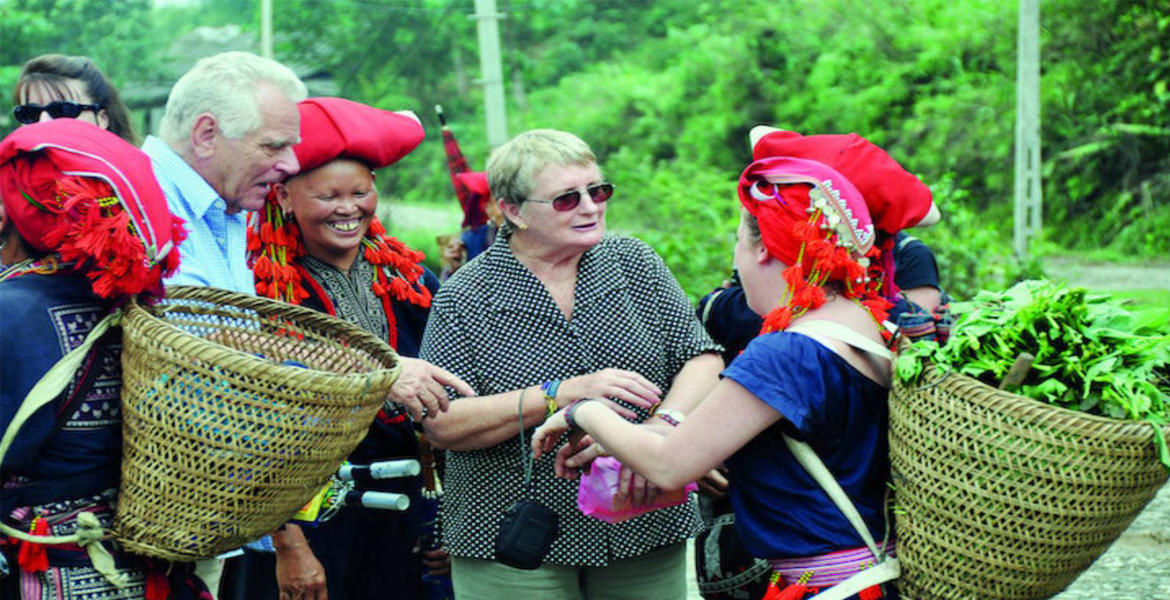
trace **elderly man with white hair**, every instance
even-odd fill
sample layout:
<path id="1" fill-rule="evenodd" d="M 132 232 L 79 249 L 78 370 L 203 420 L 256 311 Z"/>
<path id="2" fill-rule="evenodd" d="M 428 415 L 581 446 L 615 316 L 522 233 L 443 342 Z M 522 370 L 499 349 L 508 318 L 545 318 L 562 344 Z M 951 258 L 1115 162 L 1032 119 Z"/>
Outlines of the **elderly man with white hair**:
<path id="1" fill-rule="evenodd" d="M 170 210 L 187 221 L 189 237 L 179 248 L 183 264 L 168 284 L 203 285 L 254 294 L 253 274 L 246 264 L 246 212 L 263 207 L 269 184 L 280 182 L 299 171 L 299 164 L 292 148 L 299 140 L 299 115 L 296 104 L 307 96 L 305 86 L 291 70 L 277 62 L 245 52 L 225 52 L 201 60 L 175 83 L 168 99 L 158 137 L 149 136 L 141 149 L 152 159 L 155 174 L 166 196 Z"/>

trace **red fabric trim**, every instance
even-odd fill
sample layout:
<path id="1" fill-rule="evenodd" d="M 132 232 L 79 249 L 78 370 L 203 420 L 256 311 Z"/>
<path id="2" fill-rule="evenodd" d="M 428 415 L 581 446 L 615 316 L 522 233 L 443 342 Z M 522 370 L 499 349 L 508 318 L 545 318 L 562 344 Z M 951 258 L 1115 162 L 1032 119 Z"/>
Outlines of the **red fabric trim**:
<path id="1" fill-rule="evenodd" d="M 323 288 L 311 275 L 303 266 L 295 262 L 292 266 L 296 269 L 303 282 L 307 283 L 311 290 L 320 300 L 326 313 L 336 317 L 336 309 L 334 305 Z"/>
<path id="2" fill-rule="evenodd" d="M 387 332 L 387 341 L 390 346 L 396 350 L 398 346 L 398 335 L 395 317 L 389 297 L 388 282 L 383 270 L 380 268 L 376 268 L 376 277 L 383 288 L 384 293 L 380 295 L 388 327 Z"/>

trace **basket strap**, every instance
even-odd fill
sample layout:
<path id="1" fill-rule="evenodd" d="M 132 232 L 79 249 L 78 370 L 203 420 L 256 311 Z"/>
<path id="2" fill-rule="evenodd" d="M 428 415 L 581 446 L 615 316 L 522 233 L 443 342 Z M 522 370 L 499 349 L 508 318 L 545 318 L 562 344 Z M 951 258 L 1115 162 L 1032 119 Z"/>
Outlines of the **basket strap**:
<path id="1" fill-rule="evenodd" d="M 889 557 L 881 562 L 869 568 L 859 572 L 807 600 L 844 600 L 858 594 L 864 589 L 896 579 L 900 576 L 900 563 L 897 558 Z"/>
<path id="2" fill-rule="evenodd" d="M 785 331 L 806 334 L 819 334 L 836 340 L 863 351 L 884 359 L 892 360 L 893 354 L 888 348 L 864 336 L 850 328 L 835 322 L 824 320 L 813 320 L 799 323 L 790 327 Z"/>
<path id="3" fill-rule="evenodd" d="M 802 465 L 813 477 L 843 514 L 860 536 L 872 553 L 877 561 L 881 561 L 884 555 L 875 542 L 858 510 L 835 478 L 812 448 L 808 444 L 785 435 L 784 440 L 788 448 Z"/>
<path id="4" fill-rule="evenodd" d="M 72 380 L 75 374 L 93 347 L 108 329 L 119 324 L 122 316 L 121 310 L 117 310 L 98 322 L 82 343 L 64 356 L 43 376 L 27 395 L 0 441 L 0 464 L 25 421 L 39 409 L 56 399 Z M 47 544 L 92 543 L 92 535 L 84 536 L 80 533 L 66 536 L 34 536 L 0 522 L 0 531 L 11 537 L 35 543 Z"/>

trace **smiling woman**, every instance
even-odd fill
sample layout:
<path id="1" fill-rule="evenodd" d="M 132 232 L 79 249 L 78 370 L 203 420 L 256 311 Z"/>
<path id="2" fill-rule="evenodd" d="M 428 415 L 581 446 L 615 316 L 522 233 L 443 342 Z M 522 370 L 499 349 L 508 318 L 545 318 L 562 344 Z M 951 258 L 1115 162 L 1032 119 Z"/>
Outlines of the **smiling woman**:
<path id="1" fill-rule="evenodd" d="M 281 207 L 285 212 L 295 214 L 307 252 L 312 256 L 339 269 L 348 271 L 359 251 L 363 239 L 368 231 L 378 203 L 374 172 L 361 162 L 344 158 L 335 160 L 277 187 L 277 195 Z"/>
<path id="2" fill-rule="evenodd" d="M 338 98 L 313 98 L 298 104 L 301 142 L 292 147 L 302 171 L 274 189 L 252 224 L 249 245 L 258 294 L 323 311 L 349 321 L 387 341 L 403 358 L 403 374 L 390 392 L 395 403 L 387 402 L 350 460 L 358 465 L 389 458 L 419 458 L 421 448 L 412 423 L 445 410 L 447 385 L 463 393 L 473 393 L 464 383 L 443 370 L 416 359 L 437 277 L 420 264 L 423 256 L 387 234 L 374 216 L 378 201 L 372 169 L 387 167 L 413 151 L 424 138 L 423 126 L 411 114 L 395 113 Z M 305 532 L 293 524 L 272 535 L 276 566 L 260 566 L 272 558 L 249 553 L 245 579 L 250 587 L 245 597 L 277 597 L 273 585 L 278 585 L 282 596 L 336 599 L 374 597 L 393 579 L 396 598 L 424 598 L 422 555 L 412 552 L 419 535 L 420 477 L 362 488 L 401 493 L 411 496 L 410 511 L 392 513 L 351 506 L 331 520 Z M 425 553 L 432 569 L 446 557 L 439 549 Z"/>

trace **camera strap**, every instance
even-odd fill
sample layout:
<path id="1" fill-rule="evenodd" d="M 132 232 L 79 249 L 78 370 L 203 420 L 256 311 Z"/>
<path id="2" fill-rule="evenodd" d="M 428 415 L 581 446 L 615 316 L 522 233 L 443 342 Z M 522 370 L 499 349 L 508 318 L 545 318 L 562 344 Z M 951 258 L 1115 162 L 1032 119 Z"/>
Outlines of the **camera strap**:
<path id="1" fill-rule="evenodd" d="M 532 483 L 533 465 L 534 460 L 531 451 L 528 450 L 525 440 L 525 432 L 523 420 L 523 406 L 524 398 L 527 388 L 521 388 L 518 404 L 518 418 L 521 460 L 524 474 L 522 496 L 530 496 Z"/>

